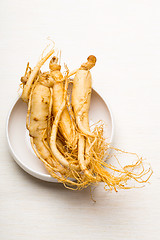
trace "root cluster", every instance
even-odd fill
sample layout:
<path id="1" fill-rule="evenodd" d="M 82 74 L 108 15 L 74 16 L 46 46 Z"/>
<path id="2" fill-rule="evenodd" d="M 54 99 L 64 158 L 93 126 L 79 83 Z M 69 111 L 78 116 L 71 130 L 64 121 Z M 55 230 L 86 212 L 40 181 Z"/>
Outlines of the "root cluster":
<path id="1" fill-rule="evenodd" d="M 70 76 L 80 71 L 79 77 L 90 79 L 87 73 L 95 64 L 96 59 L 92 55 L 85 64 L 82 64 L 80 68 L 70 73 L 67 67 L 64 75 L 60 74 L 60 66 L 56 60 L 56 57 L 52 58 L 50 65 L 50 71 L 43 73 L 40 70 L 42 63 L 40 63 L 45 57 L 41 60 L 33 70 L 27 64 L 27 68 L 25 74 L 21 79 L 21 84 L 23 89 L 22 98 L 28 104 L 27 125 L 31 139 L 31 143 L 34 150 L 39 159 L 43 162 L 45 167 L 52 177 L 64 184 L 64 186 L 73 190 L 80 190 L 91 185 L 96 185 L 100 182 L 104 182 L 106 190 L 110 190 L 127 189 L 135 187 L 143 186 L 148 180 L 152 174 L 152 170 L 149 164 L 147 165 L 145 161 L 136 154 L 126 152 L 111 146 L 103 136 L 104 131 L 102 122 L 95 123 L 92 133 L 87 122 L 90 99 L 91 91 L 91 87 L 84 89 L 84 96 L 81 100 L 79 107 L 73 105 L 71 101 L 74 87 Z M 122 156 L 126 159 L 134 155 L 134 161 L 125 165 Z M 58 107 L 53 107 L 54 104 L 53 99 L 58 102 L 61 94 L 61 100 Z M 65 131 L 66 127 L 62 128 L 64 123 L 69 125 L 70 131 Z M 32 116 L 33 109 L 43 109 L 38 112 L 34 112 L 34 119 Z M 46 61 L 54 51 L 53 48 L 51 53 L 47 55 Z M 62 92 L 55 93 L 56 89 L 62 89 Z M 83 89 L 78 90 L 83 92 Z"/>

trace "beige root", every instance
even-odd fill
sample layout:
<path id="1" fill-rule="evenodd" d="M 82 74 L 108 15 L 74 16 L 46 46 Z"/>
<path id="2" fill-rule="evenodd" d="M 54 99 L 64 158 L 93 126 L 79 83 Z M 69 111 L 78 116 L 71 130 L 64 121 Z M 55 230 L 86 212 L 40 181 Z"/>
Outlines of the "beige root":
<path id="1" fill-rule="evenodd" d="M 71 72 L 67 71 L 66 77 L 60 73 L 60 66 L 55 56 L 50 63 L 50 71 L 43 73 L 40 72 L 40 68 L 50 55 L 51 51 L 43 59 L 33 70 L 27 65 L 25 76 L 21 79 L 23 86 L 22 100 L 28 102 L 27 125 L 31 139 L 31 143 L 34 150 L 39 159 L 43 162 L 46 168 L 52 177 L 63 183 L 66 187 L 74 190 L 86 188 L 87 186 L 101 182 L 105 182 L 105 188 L 112 190 L 133 188 L 127 184 L 132 180 L 136 181 L 141 184 L 147 182 L 152 173 L 151 168 L 145 169 L 142 158 L 139 158 L 136 154 L 137 159 L 136 163 L 122 167 L 120 162 L 115 154 L 109 154 L 107 149 L 113 149 L 106 141 L 103 136 L 103 126 L 96 124 L 93 132 L 90 131 L 88 112 L 89 112 L 92 84 L 92 80 L 90 70 L 96 63 L 96 58 L 93 56 L 89 56 L 86 63 L 82 64 L 80 68 Z M 114 157 L 117 161 L 120 168 L 114 166 L 105 161 L 106 157 Z M 76 74 L 73 81 L 73 87 L 70 93 L 68 91 L 69 76 Z M 71 104 L 69 99 L 72 93 L 72 99 Z M 121 150 L 115 149 L 118 153 Z M 78 142 L 75 140 L 77 135 Z"/>
<path id="2" fill-rule="evenodd" d="M 68 85 L 67 79 L 67 75 L 66 77 L 66 81 L 64 89 L 63 100 L 61 104 L 57 113 L 56 114 L 52 127 L 50 139 L 50 146 L 52 153 L 57 160 L 64 166 L 67 168 L 73 169 L 75 170 L 79 168 L 80 167 L 73 164 L 70 164 L 61 153 L 58 149 L 56 143 L 57 136 L 58 126 L 59 123 L 63 112 L 66 106 L 66 97 Z"/>
<path id="3" fill-rule="evenodd" d="M 40 70 L 40 69 L 42 66 L 46 61 L 54 52 L 54 48 L 53 48 L 45 55 L 47 56 L 42 57 L 35 67 L 34 68 L 29 77 L 23 89 L 22 95 L 21 97 L 23 101 L 28 102 L 29 98 L 30 91 L 33 83 L 37 75 Z"/>
<path id="4" fill-rule="evenodd" d="M 96 59 L 93 55 L 89 56 L 87 60 L 88 60 L 87 63 L 82 64 L 79 70 L 77 71 L 73 81 L 72 100 L 72 104 L 74 111 L 78 127 L 83 134 L 86 135 L 93 137 L 94 137 L 94 135 L 91 131 L 86 128 L 86 125 L 89 125 L 88 121 L 88 114 L 90 105 L 90 101 L 92 85 L 92 79 L 91 74 L 89 70 L 94 66 L 96 62 Z"/>
<path id="5" fill-rule="evenodd" d="M 52 166 L 53 164 L 52 157 L 50 152 L 46 147 L 44 143 L 47 139 L 47 134 L 46 132 L 47 128 L 47 124 L 49 109 L 49 103 L 50 93 L 49 88 L 44 86 L 39 83 L 37 83 L 32 93 L 31 105 L 30 116 L 30 122 L 28 127 L 30 136 L 33 138 L 33 143 L 35 144 L 38 151 L 44 159 L 48 161 Z"/>
<path id="6" fill-rule="evenodd" d="M 53 90 L 53 114 L 54 118 L 56 116 L 63 101 L 64 97 L 64 85 L 63 76 L 61 72 L 60 71 L 61 67 L 58 63 L 58 58 L 54 57 L 51 60 L 49 65 L 50 69 L 50 78 L 52 78 L 54 82 L 52 92 Z M 70 116 L 70 115 L 66 106 L 65 106 L 61 114 L 61 116 L 59 122 L 59 128 L 62 134 L 66 140 L 70 145 L 75 145 L 76 143 L 75 128 Z"/>
<path id="7" fill-rule="evenodd" d="M 90 105 L 90 101 L 92 85 L 92 81 L 91 74 L 89 70 L 94 66 L 96 62 L 96 58 L 93 55 L 89 56 L 87 60 L 88 60 L 87 63 L 82 64 L 79 70 L 77 71 L 73 81 L 72 100 L 72 104 L 75 115 L 76 120 L 79 130 L 83 133 L 79 134 L 78 149 L 78 158 L 81 169 L 85 174 L 87 176 L 90 178 L 94 178 L 94 177 L 87 169 L 87 165 L 85 161 L 85 148 L 86 150 L 86 156 L 88 159 L 88 164 L 89 162 L 89 147 L 83 135 L 84 134 L 88 136 L 94 137 L 95 135 L 90 131 L 89 124 L 89 119 L 88 114 Z M 85 145 L 86 142 L 86 147 Z"/>
<path id="8" fill-rule="evenodd" d="M 37 81 L 33 84 L 32 85 L 30 92 L 29 100 L 28 104 L 27 123 L 27 128 L 28 128 L 31 139 L 31 143 L 34 150 L 36 154 L 40 159 L 42 161 L 51 165 L 54 170 L 64 174 L 66 171 L 52 155 L 52 153 L 48 144 L 48 131 L 50 126 L 48 126 L 49 119 L 48 119 L 51 114 L 50 111 L 51 92 L 49 86 L 53 86 L 53 82 L 47 82 L 47 73 L 46 73 L 39 75 Z"/>

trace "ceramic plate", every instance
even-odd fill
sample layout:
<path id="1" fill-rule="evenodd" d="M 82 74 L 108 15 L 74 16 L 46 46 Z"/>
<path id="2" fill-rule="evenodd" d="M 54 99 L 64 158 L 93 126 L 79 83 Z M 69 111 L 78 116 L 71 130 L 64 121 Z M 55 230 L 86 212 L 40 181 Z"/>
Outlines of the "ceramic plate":
<path id="1" fill-rule="evenodd" d="M 35 154 L 31 146 L 30 141 L 28 130 L 26 128 L 26 124 L 27 104 L 23 102 L 19 97 L 12 106 L 7 119 L 6 131 L 9 148 L 11 154 L 14 159 L 19 166 L 28 173 L 37 178 L 43 180 L 51 182 L 57 182 L 57 180 L 51 177 L 45 168 L 43 164 L 38 158 Z M 104 134 L 107 139 L 107 142 L 111 142 L 113 135 L 113 121 L 112 117 L 111 112 L 107 104 L 99 94 L 93 89 L 92 93 L 90 109 L 89 116 L 90 120 L 90 124 L 97 123 L 100 119 L 104 122 L 105 128 Z"/>

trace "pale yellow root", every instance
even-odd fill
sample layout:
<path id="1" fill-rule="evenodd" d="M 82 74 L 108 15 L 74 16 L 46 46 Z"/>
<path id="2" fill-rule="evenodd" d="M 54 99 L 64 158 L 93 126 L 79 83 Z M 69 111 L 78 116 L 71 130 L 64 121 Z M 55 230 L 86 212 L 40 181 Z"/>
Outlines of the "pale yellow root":
<path id="1" fill-rule="evenodd" d="M 92 155 L 90 151 L 90 145 L 88 141 L 88 136 L 86 136 L 85 139 L 85 164 L 87 168 L 88 164 L 89 166 L 90 160 L 92 157 Z M 88 114 L 87 116 L 83 118 L 83 127 L 84 125 L 86 130 L 87 129 L 90 133 L 89 119 Z M 94 136 L 96 135 L 94 134 L 93 134 Z"/>
<path id="2" fill-rule="evenodd" d="M 48 118 L 47 129 L 47 134 L 48 144 L 49 142 L 50 135 L 51 133 L 52 119 L 52 109 L 53 101 L 52 103 L 53 95 L 53 91 L 51 87 L 50 90 L 50 95 L 49 110 Z"/>
<path id="3" fill-rule="evenodd" d="M 36 155 L 44 164 L 49 173 L 66 187 L 73 190 L 79 190 L 87 187 L 92 184 L 96 184 L 99 182 L 105 182 L 105 190 L 129 189 L 135 187 L 129 185 L 131 179 L 140 184 L 147 182 L 152 174 L 152 170 L 149 166 L 148 170 L 143 163 L 143 159 L 138 157 L 138 155 L 134 155 L 137 159 L 136 163 L 127 165 L 123 167 L 116 154 L 108 154 L 107 150 L 110 148 L 115 150 L 124 154 L 131 154 L 112 147 L 106 143 L 106 141 L 103 136 L 103 127 L 97 125 L 92 133 L 89 126 L 88 110 L 89 111 L 91 91 L 91 75 L 89 70 L 95 65 L 96 60 L 94 56 L 90 56 L 87 62 L 81 65 L 79 69 L 67 74 L 65 77 L 60 76 L 60 68 L 56 69 L 52 68 L 52 71 L 41 74 L 40 72 L 40 68 L 52 52 L 42 58 L 33 71 L 27 66 L 26 72 L 22 82 L 24 90 L 22 96 L 27 103 L 28 101 L 27 125 L 31 138 L 31 143 Z M 61 127 L 62 119 L 66 122 L 66 126 L 74 126 L 74 133 L 78 135 L 78 144 L 74 146 L 67 141 L 64 140 L 64 136 L 68 140 L 64 132 L 65 128 Z M 69 96 L 67 96 L 68 82 L 68 76 L 76 73 L 76 75 L 73 82 L 72 103 L 74 114 L 73 113 L 69 101 Z M 114 166 L 104 161 L 106 156 L 115 158 L 118 163 L 120 168 Z M 54 121 L 53 119 L 52 100 L 60 102 L 57 108 Z M 59 95 L 59 100 L 58 100 L 58 96 L 54 99 L 53 95 L 54 83 L 56 82 L 55 94 Z M 69 109 L 69 113 L 65 114 L 65 109 Z M 54 74 L 54 77 L 50 75 L 53 70 Z M 67 123 L 67 118 L 72 122 Z"/>
<path id="4" fill-rule="evenodd" d="M 33 83 L 30 93 L 28 103 L 27 115 L 26 120 L 26 127 L 29 131 L 29 125 L 30 115 L 31 105 L 32 95 L 35 87 L 36 87 L 38 80 L 38 79 Z"/>
<path id="5" fill-rule="evenodd" d="M 88 121 L 88 115 L 90 104 L 91 93 L 92 85 L 92 79 L 90 71 L 82 69 L 82 65 L 81 67 L 77 72 L 75 76 L 73 81 L 72 100 L 72 104 L 76 119 L 76 124 L 77 122 L 78 127 L 83 134 L 91 137 L 95 137 L 95 135 L 90 131 L 91 130 L 86 128 L 83 123 L 83 119 L 84 119 Z"/>
<path id="6" fill-rule="evenodd" d="M 67 172 L 66 169 L 63 168 L 56 160 L 55 158 L 53 161 L 53 158 L 47 157 L 47 159 L 46 159 L 42 157 L 42 153 L 37 150 L 36 146 L 35 139 L 34 140 L 31 136 L 30 138 L 31 144 L 34 151 L 37 156 L 44 164 L 47 169 L 50 168 L 51 171 L 52 169 L 52 173 L 57 173 L 61 174 L 65 176 Z M 40 142 L 39 138 L 38 141 L 39 142 Z M 42 145 L 42 140 L 41 143 Z"/>
<path id="7" fill-rule="evenodd" d="M 68 168 L 69 167 L 69 163 L 68 162 L 59 151 L 57 148 L 56 143 L 56 139 L 57 135 L 58 125 L 62 112 L 65 107 L 65 100 L 64 100 L 54 120 L 51 132 L 50 141 L 50 145 L 52 152 L 52 153 L 57 160 L 64 166 Z"/>
<path id="8" fill-rule="evenodd" d="M 64 81 L 62 81 L 63 77 L 62 73 L 60 71 L 61 67 L 58 63 L 58 58 L 54 57 L 53 57 L 50 62 L 50 66 L 49 64 L 50 70 L 50 75 L 53 79 L 54 80 L 53 89 L 53 113 L 54 117 L 55 117 L 63 101 L 64 97 Z M 68 143 L 72 145 L 73 144 L 75 144 L 75 131 L 74 124 L 73 126 L 68 110 L 66 105 L 62 112 L 59 123 L 59 128 L 61 132 L 65 138 Z"/>
<path id="9" fill-rule="evenodd" d="M 48 155 L 47 158 L 43 158 L 42 156 L 42 152 L 41 154 L 40 149 L 39 150 L 35 147 L 37 144 L 36 142 L 38 141 L 38 147 L 39 145 L 41 149 L 46 147 L 43 146 L 43 143 L 41 139 L 33 139 L 33 137 L 30 137 L 31 144 L 34 151 L 37 156 L 42 162 L 47 163 L 51 166 L 52 166 L 53 170 L 59 172 L 61 171 L 61 169 L 54 166 L 57 164 L 54 163 L 52 158 L 51 158 L 49 154 L 47 154 Z M 46 148 L 45 151 L 47 151 Z M 44 153 L 44 150 L 43 151 Z M 45 155 L 46 156 L 46 153 Z"/>
<path id="10" fill-rule="evenodd" d="M 92 137 L 96 137 L 95 136 L 92 132 L 89 131 L 83 126 L 82 121 L 80 116 L 76 116 L 76 121 L 80 131 L 85 135 Z"/>
<path id="11" fill-rule="evenodd" d="M 55 167 L 55 163 L 59 171 L 65 171 L 63 167 L 59 164 L 59 162 L 56 163 L 56 159 L 52 156 L 51 151 L 47 143 L 47 136 L 48 120 L 49 110 L 50 94 L 50 90 L 48 87 L 44 86 L 39 82 L 37 82 L 32 89 L 32 93 L 30 96 L 31 100 L 30 98 L 29 105 L 30 105 L 29 110 L 27 114 L 28 117 L 29 115 L 30 122 L 27 124 L 28 126 L 30 136 L 34 139 L 32 141 L 42 158 L 50 164 L 50 165 Z"/>
<path id="12" fill-rule="evenodd" d="M 65 147 L 64 144 L 64 142 L 63 144 L 61 140 L 57 138 L 56 141 L 56 145 L 58 149 L 61 153 L 63 155 L 65 150 L 64 147 Z"/>
<path id="13" fill-rule="evenodd" d="M 90 101 L 92 85 L 92 81 L 91 74 L 89 70 L 90 69 L 95 65 L 96 59 L 94 56 L 89 56 L 87 60 L 88 60 L 87 63 L 82 64 L 79 70 L 77 71 L 73 81 L 72 98 L 72 104 L 76 120 L 77 126 L 78 124 L 79 131 L 87 137 L 95 137 L 95 134 L 90 131 L 88 114 L 90 105 Z M 94 178 L 94 177 L 87 168 L 86 166 L 89 164 L 90 160 L 90 156 L 88 143 L 85 138 L 82 134 L 79 138 L 78 147 L 78 158 L 80 166 L 82 171 L 84 171 L 85 175 Z M 85 162 L 85 154 L 87 159 Z"/>
<path id="14" fill-rule="evenodd" d="M 29 78 L 26 83 L 23 89 L 22 95 L 21 97 L 24 102 L 28 102 L 30 92 L 33 82 L 35 79 L 42 66 L 46 61 L 54 52 L 54 48 L 53 48 L 46 54 L 47 55 L 41 58 L 41 59 L 34 68 L 29 77 Z"/>
<path id="15" fill-rule="evenodd" d="M 79 164 L 81 169 L 84 173 L 89 179 L 93 179 L 94 178 L 90 172 L 86 167 L 86 164 L 84 159 L 84 155 L 85 141 L 84 136 L 79 134 L 78 145 L 78 156 Z"/>
<path id="16" fill-rule="evenodd" d="M 77 166 L 73 164 L 69 164 L 69 163 L 61 153 L 58 149 L 56 143 L 57 134 L 59 121 L 60 121 L 61 115 L 66 106 L 66 97 L 67 85 L 68 87 L 67 81 L 65 85 L 64 95 L 64 99 L 56 115 L 52 126 L 50 140 L 50 145 L 52 152 L 52 153 L 57 160 L 64 166 L 71 169 L 76 169 L 74 170 L 78 169 L 78 166 Z"/>
<path id="17" fill-rule="evenodd" d="M 30 123 L 28 123 L 28 127 L 30 135 L 32 138 L 32 148 L 34 143 L 35 146 L 34 149 L 36 148 L 37 151 L 41 157 L 43 159 L 60 172 L 64 174 L 65 172 L 66 174 L 66 169 L 62 166 L 60 164 L 52 154 L 47 142 L 48 136 L 48 128 L 51 126 L 48 126 L 48 121 L 49 121 L 48 117 L 51 117 L 51 110 L 52 90 L 47 86 L 45 86 L 41 84 L 41 80 L 45 80 L 44 79 L 44 73 L 43 76 L 39 78 L 39 82 L 36 82 L 33 86 L 31 91 L 29 105 L 30 105 L 29 110 L 27 115 L 29 114 Z"/>
<path id="18" fill-rule="evenodd" d="M 57 160 L 64 166 L 68 168 L 72 166 L 69 165 L 69 163 L 60 152 L 57 147 L 56 141 L 57 137 L 58 126 L 61 116 L 62 113 L 66 105 L 65 94 L 66 96 L 67 86 L 68 86 L 67 81 L 65 85 L 64 97 L 63 101 L 56 115 L 52 126 L 50 140 L 50 146 L 52 153 Z"/>

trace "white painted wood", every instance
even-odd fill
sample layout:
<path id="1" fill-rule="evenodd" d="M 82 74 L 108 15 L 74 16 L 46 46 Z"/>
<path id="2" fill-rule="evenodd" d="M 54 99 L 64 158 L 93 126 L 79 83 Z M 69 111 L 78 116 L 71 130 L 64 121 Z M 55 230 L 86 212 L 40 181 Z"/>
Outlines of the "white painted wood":
<path id="1" fill-rule="evenodd" d="M 0 129 L 0 138 L 1 142 L 0 149 L 1 156 L 0 167 L 0 239 L 5 240 L 51 239 L 82 240 L 94 239 L 125 240 L 156 240 L 160 239 L 159 217 L 160 213 L 160 159 L 160 96 L 159 92 L 160 86 L 160 2 L 155 0 L 151 1 L 147 0 L 83 1 L 53 1 L 34 0 L 20 1 L 2 0 L 0 4 L 0 80 L 1 84 L 0 105 L 1 120 Z M 18 94 L 19 79 L 23 74 L 28 60 L 33 67 L 44 48 L 48 36 L 55 40 L 57 47 L 62 49 L 62 57 L 70 69 L 76 68 L 90 54 L 95 54 L 98 60 L 95 68 L 92 72 L 94 83 L 94 88 L 100 92 L 106 98 L 109 103 L 114 116 L 115 124 L 115 132 L 114 145 L 123 149 L 136 152 L 147 158 L 154 170 L 154 174 L 150 181 L 151 183 L 144 188 L 114 193 L 105 192 L 102 185 L 96 188 L 93 195 L 97 202 L 93 203 L 90 197 L 89 189 L 79 192 L 75 192 L 65 189 L 62 185 L 40 181 L 32 177 L 19 168 L 9 154 L 5 134 L 5 123 L 10 106 Z"/>

